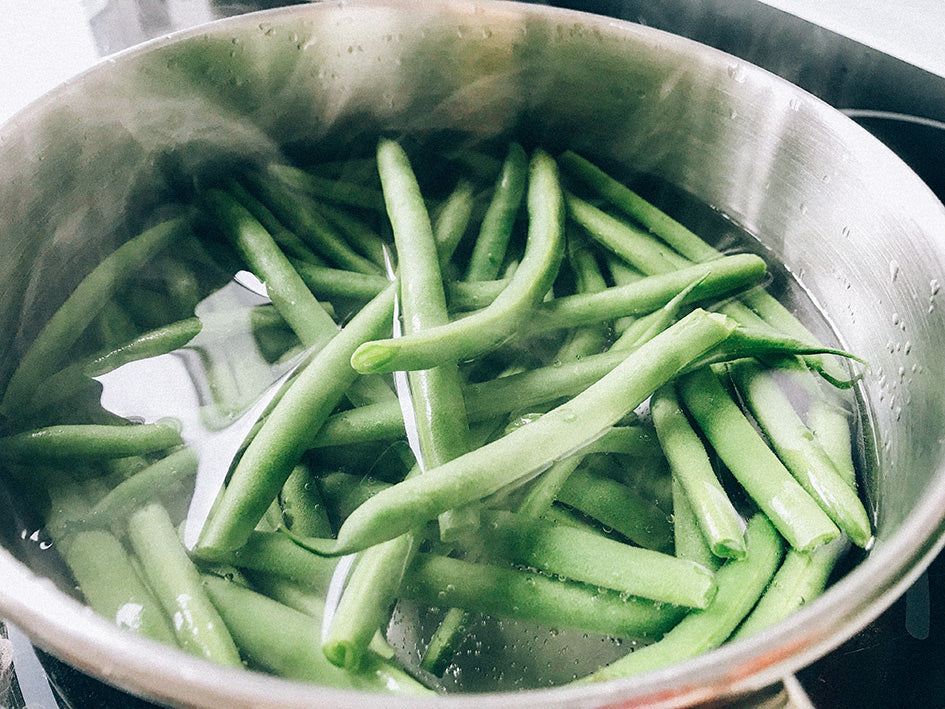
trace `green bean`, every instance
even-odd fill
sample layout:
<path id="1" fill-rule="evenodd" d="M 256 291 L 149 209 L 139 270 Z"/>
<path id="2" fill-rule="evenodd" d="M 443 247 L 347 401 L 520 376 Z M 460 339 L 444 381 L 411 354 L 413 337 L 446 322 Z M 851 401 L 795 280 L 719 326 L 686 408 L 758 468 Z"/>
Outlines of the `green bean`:
<path id="1" fill-rule="evenodd" d="M 254 172 L 244 176 L 253 193 L 264 204 L 294 233 L 331 264 L 336 267 L 368 274 L 383 274 L 383 269 L 354 251 L 333 225 L 317 211 L 316 207 L 302 195 L 294 193 L 285 187 L 281 181 L 267 173 Z"/>
<path id="2" fill-rule="evenodd" d="M 94 505 L 87 516 L 89 523 L 113 523 L 126 517 L 135 509 L 148 501 L 156 499 L 182 486 L 185 481 L 195 477 L 197 470 L 198 458 L 196 453 L 191 447 L 181 447 L 159 460 L 135 472 L 113 488 Z"/>
<path id="3" fill-rule="evenodd" d="M 380 140 L 377 150 L 378 169 L 398 256 L 406 333 L 444 324 L 448 318 L 434 235 L 422 196 L 407 155 L 398 144 L 390 140 Z M 356 669 L 370 641 L 386 618 L 404 573 L 417 548 L 413 532 L 406 533 L 359 553 L 323 643 L 323 650 L 330 661 L 341 667 Z M 457 363 L 446 363 L 431 369 L 410 372 L 409 379 L 413 409 L 421 414 L 415 418 L 419 449 L 417 456 L 421 471 L 425 465 L 438 466 L 469 450 L 468 429 Z M 445 540 L 478 525 L 478 509 L 471 519 L 467 508 L 443 512 L 440 516 L 441 535 Z"/>
<path id="4" fill-rule="evenodd" d="M 472 183 L 461 179 L 439 209 L 434 219 L 433 227 L 441 268 L 442 270 L 450 260 L 456 248 L 465 234 L 470 224 L 472 211 L 475 203 Z"/>
<path id="5" fill-rule="evenodd" d="M 381 626 L 389 619 L 391 606 L 399 589 L 406 570 L 413 559 L 418 543 L 415 535 L 408 532 L 358 553 L 355 564 L 332 618 L 330 626 L 322 644 L 324 655 L 335 665 L 353 671 L 359 667 L 371 641 Z"/>
<path id="6" fill-rule="evenodd" d="M 319 198 L 349 206 L 369 209 L 383 212 L 385 208 L 383 196 L 380 191 L 372 187 L 341 179 L 326 178 L 294 166 L 274 163 L 267 167 L 267 172 L 292 188 Z"/>
<path id="7" fill-rule="evenodd" d="M 8 417 L 16 415 L 24 404 L 29 401 L 37 385 L 46 377 L 59 370 L 70 348 L 128 278 L 157 253 L 188 229 L 188 221 L 183 217 L 166 221 L 143 232 L 120 246 L 84 277 L 59 308 L 46 323 L 21 358 L 0 401 L 0 414 Z"/>
<path id="8" fill-rule="evenodd" d="M 266 285 L 267 294 L 274 305 L 305 346 L 313 346 L 323 342 L 337 331 L 336 325 L 320 305 L 287 258 L 266 230 L 234 197 L 223 191 L 212 189 L 203 194 L 203 202 L 222 230 L 233 242 L 239 252 L 250 268 Z"/>
<path id="9" fill-rule="evenodd" d="M 340 527 L 341 523 L 360 505 L 383 489 L 389 488 L 392 483 L 371 477 L 339 472 L 316 476 L 316 482 L 324 500 L 333 526 Z"/>
<path id="10" fill-rule="evenodd" d="M 279 500 L 282 510 L 282 516 L 285 526 L 297 533 L 309 536 L 329 536 L 332 532 L 331 526 L 326 507 L 314 478 L 307 466 L 300 464 L 293 469 L 281 491 Z"/>
<path id="11" fill-rule="evenodd" d="M 718 252 L 681 224 L 667 215 L 620 182 L 611 177 L 598 167 L 573 151 L 568 150 L 561 154 L 558 159 L 569 174 L 576 176 L 628 215 L 666 242 L 682 255 L 696 263 L 718 257 Z"/>
<path id="12" fill-rule="evenodd" d="M 390 282 L 387 277 L 377 274 L 369 274 L 317 265 L 294 259 L 290 261 L 308 288 L 318 297 L 329 299 L 335 297 L 348 297 L 366 301 L 374 297 L 388 286 Z"/>
<path id="13" fill-rule="evenodd" d="M 758 282 L 765 275 L 766 267 L 763 260 L 751 254 L 739 254 L 649 277 L 625 286 L 615 286 L 599 292 L 555 298 L 536 307 L 524 330 L 525 337 L 552 330 L 596 323 L 627 315 L 640 315 L 659 310 L 684 291 L 683 303 L 692 303 L 718 297 L 745 288 Z"/>
<path id="14" fill-rule="evenodd" d="M 670 272 L 692 263 L 645 231 L 627 222 L 612 216 L 572 194 L 567 194 L 566 199 L 568 215 L 584 228 L 586 232 L 603 246 L 626 261 L 632 266 L 647 275 Z"/>
<path id="15" fill-rule="evenodd" d="M 433 693 L 396 666 L 378 657 L 367 659 L 357 673 L 346 672 L 328 662 L 317 643 L 311 640 L 319 635 L 320 621 L 260 594 L 219 577 L 204 575 L 203 583 L 243 655 L 251 662 L 286 678 L 316 682 L 322 685 L 396 694 L 427 695 Z"/>
<path id="16" fill-rule="evenodd" d="M 443 675 L 451 663 L 456 651 L 458 644 L 465 636 L 465 632 L 470 623 L 470 613 L 461 608 L 449 608 L 437 627 L 420 660 L 420 668 L 438 677 Z"/>
<path id="17" fill-rule="evenodd" d="M 751 610 L 775 573 L 783 553 L 781 541 L 774 529 L 764 516 L 756 515 L 749 521 L 746 534 L 748 552 L 745 558 L 730 560 L 716 572 L 718 590 L 714 599 L 707 608 L 693 611 L 655 643 L 640 648 L 593 673 L 581 682 L 600 681 L 633 675 L 653 670 L 693 657 L 718 646 L 730 636 L 740 622 Z"/>
<path id="18" fill-rule="evenodd" d="M 573 508 L 590 517 L 644 548 L 659 551 L 666 551 L 672 548 L 672 527 L 666 514 L 649 499 L 630 486 L 586 469 L 578 469 L 571 474 L 561 487 L 557 496 L 558 502 Z"/>
<path id="19" fill-rule="evenodd" d="M 324 265 L 323 260 L 301 239 L 282 224 L 277 217 L 240 182 L 234 178 L 230 178 L 225 181 L 225 188 L 263 227 L 284 252 L 290 257 L 314 265 Z"/>
<path id="20" fill-rule="evenodd" d="M 719 252 L 696 235 L 629 190 L 590 162 L 570 151 L 560 156 L 567 170 L 581 179 L 610 200 L 619 208 L 643 225 L 685 258 L 695 261 L 707 260 L 718 256 Z M 744 303 L 757 312 L 766 322 L 801 341 L 816 345 L 820 344 L 808 329 L 770 293 L 758 289 L 745 294 Z M 842 369 L 835 360 L 818 357 L 805 357 L 808 363 L 834 382 L 841 382 L 846 378 Z"/>
<path id="21" fill-rule="evenodd" d="M 872 540 L 872 530 L 867 513 L 854 488 L 849 485 L 797 413 L 792 403 L 768 370 L 764 370 L 754 360 L 740 360 L 729 365 L 730 372 L 745 402 L 773 448 L 787 468 L 834 522 L 857 546 L 864 547 Z"/>
<path id="22" fill-rule="evenodd" d="M 802 553 L 790 548 L 779 568 L 758 603 L 733 636 L 733 640 L 749 636 L 785 618 L 822 594 L 834 569 L 850 547 L 849 538 L 842 536 L 808 553 Z"/>
<path id="23" fill-rule="evenodd" d="M 243 546 L 229 553 L 220 555 L 219 561 L 244 570 L 251 570 L 286 579 L 312 590 L 324 593 L 327 589 L 336 565 L 336 560 L 315 555 L 293 543 L 288 537 L 276 531 L 262 531 L 254 528 Z"/>
<path id="24" fill-rule="evenodd" d="M 184 346 L 200 332 L 202 325 L 200 319 L 193 317 L 139 335 L 136 329 L 132 338 L 76 362 L 47 377 L 43 382 L 38 383 L 32 399 L 20 409 L 20 416 L 38 411 L 79 391 L 92 378 L 107 373 L 126 363 L 166 353 Z"/>
<path id="25" fill-rule="evenodd" d="M 509 146 L 502 168 L 493 190 L 493 195 L 480 226 L 479 232 L 467 265 L 465 280 L 469 281 L 492 280 L 496 279 L 503 263 L 514 224 L 525 190 L 527 179 L 529 158 L 524 149 L 518 144 L 513 142 Z"/>
<path id="26" fill-rule="evenodd" d="M 345 391 L 358 376 L 349 363 L 352 352 L 360 344 L 390 327 L 395 283 L 368 304 L 307 364 L 286 389 L 237 463 L 229 483 L 223 491 L 200 535 L 195 551 L 206 559 L 240 547 L 280 490 L 306 448 L 312 431 L 318 429 L 344 395 Z"/>
<path id="27" fill-rule="evenodd" d="M 586 356 L 579 361 L 558 363 L 465 386 L 464 395 L 470 422 L 479 422 L 500 414 L 506 414 L 517 408 L 525 409 L 579 393 L 616 367 L 627 356 L 625 351 L 610 351 L 597 355 Z M 331 416 L 310 444 L 313 448 L 395 438 L 404 435 L 403 418 L 395 401 L 354 408 Z M 739 357 L 776 353 L 792 353 L 810 351 L 801 343 L 790 338 L 772 339 L 765 333 L 758 333 L 739 327 L 720 345 L 689 367 L 696 368 Z M 736 343 L 729 348 L 728 342 Z"/>
<path id="28" fill-rule="evenodd" d="M 104 530 L 85 530 L 77 533 L 64 550 L 64 557 L 88 605 L 99 614 L 120 626 L 172 646 L 176 646 L 177 642 L 151 591 L 141 580 L 127 552 L 115 536 Z"/>
<path id="29" fill-rule="evenodd" d="M 356 370 L 366 372 L 394 371 L 405 369 L 426 369 L 445 362 L 457 362 L 486 353 L 510 336 L 528 318 L 533 307 L 545 296 L 557 274 L 562 255 L 563 223 L 563 210 L 554 161 L 545 152 L 537 151 L 530 162 L 528 192 L 529 232 L 524 255 L 509 284 L 489 306 L 467 317 L 439 327 L 427 328 L 400 338 L 368 342 L 357 349 L 352 359 L 352 365 Z"/>
<path id="30" fill-rule="evenodd" d="M 117 458 L 166 450 L 182 444 L 180 428 L 176 421 L 163 420 L 156 423 L 119 425 L 97 424 L 67 424 L 44 427 L 0 438 L 0 459 L 15 461 L 51 461 L 77 459 Z"/>
<path id="31" fill-rule="evenodd" d="M 379 267 L 384 268 L 386 263 L 387 242 L 372 228 L 345 209 L 332 206 L 318 201 L 315 208 L 332 224 L 341 232 L 345 239 L 356 251 Z"/>
<path id="32" fill-rule="evenodd" d="M 398 144 L 390 140 L 382 140 L 377 147 L 378 169 L 393 230 L 401 274 L 401 289 L 405 333 L 409 335 L 446 324 L 449 320 L 434 236 L 421 193 L 407 155 Z M 409 372 L 409 381 L 420 454 L 418 460 L 422 469 L 441 465 L 470 450 L 469 429 L 457 362 L 447 362 L 433 368 Z M 466 533 L 478 525 L 476 508 L 466 507 L 445 512 L 440 517 L 441 537 L 446 541 Z"/>
<path id="33" fill-rule="evenodd" d="M 817 397 L 811 404 L 808 411 L 808 425 L 816 439 L 828 455 L 843 478 L 851 487 L 856 488 L 856 480 L 849 421 L 849 412 L 837 403 L 828 400 L 824 397 Z"/>
<path id="34" fill-rule="evenodd" d="M 645 639 L 658 637 L 678 620 L 684 611 L 669 604 L 661 604 L 535 573 L 485 564 L 472 563 L 447 557 L 420 553 L 405 578 L 401 593 L 402 597 L 432 606 L 466 609 L 471 612 L 499 617 L 526 620 L 556 628 L 571 628 L 623 638 Z"/>
<path id="35" fill-rule="evenodd" d="M 595 257 L 581 240 L 577 239 L 572 232 L 567 232 L 567 258 L 575 280 L 574 293 L 585 294 L 602 292 L 607 288 L 607 284 L 600 270 Z M 565 343 L 557 352 L 556 361 L 569 361 L 605 351 L 609 342 L 611 322 L 602 322 L 577 328 L 570 332 Z"/>
<path id="36" fill-rule="evenodd" d="M 221 618 L 201 585 L 200 574 L 189 557 L 166 510 L 158 504 L 151 503 L 134 512 L 128 519 L 128 535 L 132 548 L 155 595 L 173 621 L 174 630 L 181 647 L 188 652 L 224 665 L 242 667 L 240 655 Z"/>
<path id="37" fill-rule="evenodd" d="M 704 446 L 698 434 L 694 431 L 681 407 L 673 385 L 669 384 L 657 391 L 651 399 L 650 410 L 660 443 L 672 469 L 673 478 L 681 487 L 710 549 L 715 556 L 727 558 L 741 558 L 746 554 L 742 519 L 716 476 Z"/>
<path id="38" fill-rule="evenodd" d="M 717 454 L 748 494 L 768 517 L 791 546 L 802 551 L 809 551 L 839 535 L 839 530 L 811 496 L 803 489 L 761 437 L 725 389 L 714 372 L 706 368 L 683 376 L 679 382 L 679 392 L 681 400 Z"/>
<path id="39" fill-rule="evenodd" d="M 489 555 L 508 558 L 521 564 L 577 581 L 635 596 L 692 608 L 705 608 L 717 591 L 712 572 L 693 562 L 648 549 L 633 546 L 576 529 L 558 527 L 553 523 L 518 513 L 489 510 L 483 517 L 482 536 Z"/>
<path id="40" fill-rule="evenodd" d="M 655 389 L 679 373 L 690 361 L 728 336 L 734 326 L 726 317 L 697 310 L 631 354 L 611 372 L 577 396 L 531 423 L 462 456 L 380 492 L 355 510 L 342 526 L 336 540 L 304 540 L 318 553 L 336 554 L 359 550 L 402 533 L 448 509 L 485 497 L 518 480 L 524 481 L 558 459 L 587 444 L 649 397 Z"/>
<path id="41" fill-rule="evenodd" d="M 492 303 L 509 284 L 509 280 L 503 280 L 467 282 L 463 281 L 450 281 L 445 284 L 448 304 L 451 310 L 462 311 L 469 311 L 481 309 Z"/>
<path id="42" fill-rule="evenodd" d="M 674 552 L 679 558 L 691 560 L 713 571 L 717 570 L 723 561 L 711 551 L 684 490 L 674 475 L 671 480 L 671 491 L 673 503 L 673 524 Z"/>

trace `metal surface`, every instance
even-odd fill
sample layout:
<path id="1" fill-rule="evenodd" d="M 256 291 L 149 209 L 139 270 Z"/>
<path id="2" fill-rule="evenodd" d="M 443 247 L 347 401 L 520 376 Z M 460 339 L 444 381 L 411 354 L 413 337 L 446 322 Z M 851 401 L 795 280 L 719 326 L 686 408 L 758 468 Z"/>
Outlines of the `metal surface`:
<path id="1" fill-rule="evenodd" d="M 877 544 L 865 562 L 795 617 L 767 632 L 659 673 L 603 685 L 477 697 L 478 706 L 683 706 L 762 688 L 829 651 L 875 617 L 909 586 L 940 547 L 945 496 L 941 355 L 945 339 L 938 293 L 945 263 L 945 211 L 923 183 L 871 135 L 812 96 L 730 55 L 645 27 L 548 8 L 496 3 L 326 3 L 242 17 L 127 52 L 65 86 L 0 129 L 0 281 L 6 284 L 0 305 L 0 329 L 16 335 L 0 343 L 0 378 L 4 378 L 40 320 L 129 225 L 128 214 L 140 213 L 167 195 L 166 168 L 177 165 L 196 168 L 238 157 L 270 158 L 294 140 L 343 144 L 364 133 L 459 130 L 478 140 L 515 130 L 555 148 L 566 143 L 606 163 L 656 175 L 726 213 L 773 250 L 827 313 L 844 346 L 871 362 L 862 387 L 871 415 L 878 462 L 868 488 L 877 513 Z M 93 615 L 5 551 L 0 554 L 0 614 L 13 619 L 43 648 L 91 674 L 150 698 L 186 706 L 302 707 L 358 704 L 356 696 L 212 666 L 118 630 Z M 437 700 L 437 706 L 469 706 L 467 697 Z M 384 699 L 388 707 L 422 703 Z"/>

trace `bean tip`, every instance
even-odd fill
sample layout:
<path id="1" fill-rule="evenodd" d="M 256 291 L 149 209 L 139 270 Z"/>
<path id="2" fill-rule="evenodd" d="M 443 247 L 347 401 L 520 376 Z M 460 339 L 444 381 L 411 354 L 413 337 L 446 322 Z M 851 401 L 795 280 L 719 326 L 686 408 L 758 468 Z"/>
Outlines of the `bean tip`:
<path id="1" fill-rule="evenodd" d="M 351 356 L 351 367 L 360 373 L 370 373 L 390 371 L 384 368 L 396 355 L 398 347 L 377 341 L 362 343 Z"/>

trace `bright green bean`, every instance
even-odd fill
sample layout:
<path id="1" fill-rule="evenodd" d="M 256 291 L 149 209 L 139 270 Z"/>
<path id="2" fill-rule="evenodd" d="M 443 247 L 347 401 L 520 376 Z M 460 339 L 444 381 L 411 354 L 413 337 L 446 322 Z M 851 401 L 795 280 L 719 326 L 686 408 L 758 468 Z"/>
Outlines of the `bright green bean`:
<path id="1" fill-rule="evenodd" d="M 151 590 L 142 582 L 130 557 L 116 536 L 106 530 L 85 530 L 77 533 L 63 551 L 63 555 L 88 605 L 96 612 L 122 627 L 172 646 L 178 645 L 176 639 Z"/>
<path id="2" fill-rule="evenodd" d="M 238 201 L 263 227 L 284 252 L 290 257 L 314 265 L 324 265 L 324 261 L 301 239 L 282 224 L 277 217 L 240 182 L 233 178 L 229 178 L 225 183 L 226 190 L 234 196 Z"/>
<path id="3" fill-rule="evenodd" d="M 213 189 L 203 194 L 203 202 L 222 230 L 232 241 L 255 275 L 265 283 L 267 294 L 275 307 L 290 325 L 303 344 L 313 346 L 324 342 L 338 330 L 335 324 L 318 302 L 269 233 L 234 197 L 223 191 Z"/>
<path id="4" fill-rule="evenodd" d="M 298 546 L 282 533 L 254 529 L 243 546 L 227 554 L 220 555 L 219 560 L 241 569 L 261 572 L 289 580 L 306 588 L 324 593 L 327 589 L 336 565 L 336 560 L 318 556 Z"/>
<path id="5" fill-rule="evenodd" d="M 492 616 L 527 620 L 555 628 L 571 628 L 623 638 L 655 639 L 673 625 L 684 612 L 671 604 L 658 604 L 642 599 L 534 573 L 428 554 L 418 554 L 413 565 L 405 578 L 401 596 L 427 605 L 463 609 Z"/>
<path id="6" fill-rule="evenodd" d="M 180 428 L 176 421 L 163 420 L 156 423 L 119 425 L 97 424 L 67 424 L 44 427 L 0 438 L 0 459 L 15 461 L 50 461 L 76 459 L 120 458 L 170 449 L 182 443 Z"/>
<path id="7" fill-rule="evenodd" d="M 742 558 L 746 553 L 742 520 L 717 477 L 699 435 L 694 431 L 680 405 L 673 385 L 669 384 L 657 391 L 651 399 L 650 409 L 658 437 L 664 453 L 670 464 L 674 480 L 679 483 L 698 522 L 709 548 L 715 556 L 727 558 Z"/>
<path id="8" fill-rule="evenodd" d="M 751 635 L 782 620 L 822 594 L 833 570 L 850 548 L 849 539 L 842 536 L 808 553 L 802 553 L 790 548 L 779 568 L 758 603 L 733 636 L 733 640 Z"/>
<path id="9" fill-rule="evenodd" d="M 572 194 L 567 194 L 566 201 L 569 216 L 584 228 L 586 232 L 603 246 L 629 263 L 630 265 L 648 275 L 670 272 L 692 263 L 645 231 L 625 221 L 612 216 Z"/>
<path id="10" fill-rule="evenodd" d="M 128 538 L 149 584 L 167 614 L 173 621 L 174 631 L 181 647 L 191 653 L 218 663 L 235 667 L 242 667 L 239 653 L 221 618 L 205 592 L 200 579 L 200 574 L 188 555 L 166 509 L 159 504 L 151 503 L 134 512 L 128 519 Z"/>
<path id="11" fill-rule="evenodd" d="M 573 508 L 590 517 L 644 548 L 659 551 L 669 551 L 672 547 L 672 529 L 669 518 L 652 500 L 645 497 L 632 487 L 600 474 L 584 469 L 578 469 L 571 474 L 561 487 L 557 496 L 558 502 Z"/>
<path id="12" fill-rule="evenodd" d="M 616 367 L 627 356 L 625 351 L 610 351 L 597 355 L 587 356 L 578 361 L 558 363 L 465 386 L 464 395 L 470 422 L 478 422 L 519 409 L 525 409 L 579 393 Z M 374 440 L 387 440 L 404 435 L 403 420 L 397 402 L 390 401 L 353 409 L 331 416 L 309 445 L 316 447 L 356 443 Z M 741 357 L 769 354 L 792 354 L 813 351 L 792 338 L 771 339 L 766 332 L 755 332 L 740 326 L 721 344 L 690 367 L 696 368 Z"/>
<path id="13" fill-rule="evenodd" d="M 292 188 L 319 198 L 349 206 L 365 208 L 383 212 L 385 208 L 383 196 L 376 188 L 359 184 L 348 180 L 327 178 L 294 166 L 274 163 L 267 168 L 268 173 Z"/>
<path id="14" fill-rule="evenodd" d="M 289 259 L 309 289 L 318 297 L 329 299 L 335 297 L 347 297 L 365 301 L 369 300 L 385 289 L 390 283 L 389 279 L 385 276 L 377 274 L 368 274 L 316 265 L 299 260 Z"/>
<path id="15" fill-rule="evenodd" d="M 355 565 L 332 617 L 331 624 L 322 644 L 323 653 L 333 664 L 353 671 L 359 667 L 371 641 L 382 626 L 390 618 L 390 608 L 395 599 L 407 568 L 412 561 L 418 545 L 417 536 L 409 532 L 358 553 Z"/>
<path id="16" fill-rule="evenodd" d="M 136 508 L 149 501 L 157 499 L 177 489 L 196 475 L 198 460 L 196 452 L 191 447 L 182 447 L 163 458 L 135 472 L 113 488 L 93 506 L 86 518 L 89 523 L 113 523 L 125 518 Z"/>
<path id="17" fill-rule="evenodd" d="M 680 398 L 713 448 L 744 489 L 793 547 L 803 551 L 809 551 L 839 535 L 839 530 L 811 496 L 803 489 L 761 437 L 723 386 L 716 374 L 707 367 L 682 377 L 679 383 Z"/>
<path id="18" fill-rule="evenodd" d="M 470 281 L 492 280 L 496 279 L 502 266 L 517 214 L 526 188 L 529 158 L 524 149 L 518 144 L 513 142 L 509 146 L 502 168 L 493 190 L 493 194 L 480 226 L 479 232 L 467 265 L 465 280 Z"/>
<path id="19" fill-rule="evenodd" d="M 297 533 L 309 536 L 330 536 L 332 531 L 327 509 L 313 476 L 306 465 L 300 464 L 294 468 L 280 492 L 279 500 L 282 511 L 282 516 L 285 526 Z"/>
<path id="20" fill-rule="evenodd" d="M 576 529 L 558 527 L 553 523 L 519 513 L 491 511 L 484 514 L 481 532 L 488 555 L 508 558 L 518 563 L 580 582 L 660 602 L 695 608 L 705 608 L 714 596 L 716 588 L 712 572 L 693 562 L 664 553 L 633 546 Z"/>
<path id="21" fill-rule="evenodd" d="M 390 327 L 396 283 L 366 305 L 303 369 L 284 392 L 239 460 L 228 484 L 222 493 L 200 535 L 196 548 L 198 554 L 208 558 L 240 547 L 279 492 L 307 446 L 313 431 L 318 429 L 358 375 L 349 365 L 352 352 L 360 344 Z"/>
<path id="22" fill-rule="evenodd" d="M 573 151 L 567 150 L 558 157 L 564 170 L 579 178 L 612 203 L 671 246 L 682 255 L 696 263 L 718 257 L 718 252 L 684 226 L 661 211 L 622 183 L 608 175 L 595 165 Z"/>
<path id="23" fill-rule="evenodd" d="M 322 685 L 396 694 L 428 695 L 433 693 L 394 665 L 378 657 L 370 658 L 357 673 L 346 672 L 328 662 L 315 639 L 320 635 L 320 621 L 260 594 L 219 577 L 204 575 L 203 583 L 243 655 L 252 663 L 268 669 L 279 676 L 318 683 Z"/>
<path id="24" fill-rule="evenodd" d="M 316 208 L 304 195 L 297 194 L 286 188 L 278 178 L 273 178 L 270 174 L 255 172 L 246 175 L 245 179 L 254 195 L 274 213 L 289 229 L 332 265 L 336 267 L 368 274 L 383 274 L 383 269 L 368 259 L 355 252 L 339 232 Z"/>
<path id="25" fill-rule="evenodd" d="M 529 228 L 524 257 L 513 275 L 509 284 L 489 306 L 467 317 L 439 327 L 427 328 L 400 338 L 375 341 L 360 346 L 352 358 L 352 366 L 359 371 L 368 372 L 425 369 L 447 362 L 458 362 L 486 353 L 505 340 L 528 318 L 533 308 L 547 293 L 557 273 L 562 256 L 563 224 L 563 209 L 555 164 L 552 158 L 542 151 L 537 151 L 530 162 L 528 194 Z"/>
<path id="26" fill-rule="evenodd" d="M 729 365 L 730 372 L 743 398 L 754 418 L 765 433 L 771 445 L 787 468 L 834 522 L 857 546 L 864 547 L 872 540 L 872 529 L 865 507 L 855 491 L 836 468 L 828 455 L 803 422 L 785 393 L 774 379 L 770 370 L 764 370 L 755 360 L 740 360 Z"/>
<path id="27" fill-rule="evenodd" d="M 685 267 L 659 275 L 651 276 L 625 286 L 617 286 L 595 293 L 573 295 L 553 299 L 536 307 L 522 333 L 527 336 L 562 328 L 574 327 L 606 321 L 626 315 L 639 315 L 658 311 L 684 291 L 683 304 L 716 298 L 745 288 L 758 282 L 767 273 L 764 260 L 750 254 L 737 254 L 701 264 Z"/>
<path id="28" fill-rule="evenodd" d="M 676 478 L 672 476 L 671 489 L 673 504 L 673 525 L 674 551 L 677 557 L 693 561 L 715 572 L 723 560 L 712 552 L 704 536 L 684 490 Z"/>
<path id="29" fill-rule="evenodd" d="M 611 372 L 577 396 L 531 423 L 462 456 L 380 492 L 355 510 L 342 526 L 336 540 L 304 540 L 318 553 L 336 554 L 359 550 L 402 533 L 446 510 L 487 496 L 518 480 L 523 481 L 557 460 L 587 444 L 649 397 L 655 389 L 678 374 L 690 361 L 728 336 L 734 326 L 726 317 L 697 310 L 631 354 Z"/>
<path id="30" fill-rule="evenodd" d="M 775 530 L 764 516 L 756 515 L 749 521 L 746 535 L 748 552 L 745 558 L 730 560 L 716 572 L 718 590 L 714 599 L 707 608 L 691 612 L 657 642 L 637 649 L 617 661 L 598 670 L 581 682 L 598 681 L 638 674 L 663 667 L 698 655 L 718 646 L 730 636 L 740 622 L 751 610 L 775 573 L 782 558 L 782 543 Z"/>
<path id="31" fill-rule="evenodd" d="M 395 141 L 382 140 L 377 147 L 378 169 L 393 231 L 401 275 L 401 292 L 405 333 L 409 335 L 445 325 L 449 320 L 434 235 L 422 196 L 407 155 Z M 420 453 L 418 461 L 423 469 L 439 466 L 470 450 L 469 427 L 457 362 L 446 362 L 433 368 L 409 372 L 409 381 Z M 478 526 L 477 508 L 467 507 L 444 512 L 440 517 L 441 536 L 445 542 Z"/>
<path id="32" fill-rule="evenodd" d="M 354 509 L 381 490 L 389 487 L 392 483 L 368 476 L 364 476 L 341 472 L 335 472 L 322 475 L 316 477 L 317 484 L 327 508 L 330 519 L 334 525 L 339 527 Z"/>
<path id="33" fill-rule="evenodd" d="M 441 268 L 442 270 L 450 260 L 456 248 L 469 228 L 472 212 L 475 202 L 472 183 L 461 179 L 439 209 L 434 218 L 433 227 Z"/>
<path id="34" fill-rule="evenodd" d="M 8 417 L 17 415 L 22 405 L 29 401 L 37 385 L 46 377 L 59 370 L 70 348 L 131 275 L 135 273 L 157 253 L 189 229 L 188 221 L 184 218 L 177 218 L 162 223 L 147 230 L 118 247 L 86 276 L 82 280 L 47 322 L 23 355 L 8 384 L 0 404 L 0 414 Z"/>

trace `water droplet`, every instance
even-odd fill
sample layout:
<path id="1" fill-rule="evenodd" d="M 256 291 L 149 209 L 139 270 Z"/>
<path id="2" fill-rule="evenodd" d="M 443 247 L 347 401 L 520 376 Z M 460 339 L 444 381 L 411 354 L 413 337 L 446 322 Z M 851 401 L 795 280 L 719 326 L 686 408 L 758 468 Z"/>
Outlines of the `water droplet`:
<path id="1" fill-rule="evenodd" d="M 895 282 L 899 274 L 900 268 L 899 263 L 895 260 L 891 260 L 889 264 L 889 270 L 891 281 Z"/>

